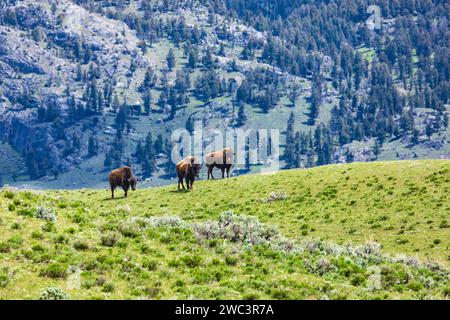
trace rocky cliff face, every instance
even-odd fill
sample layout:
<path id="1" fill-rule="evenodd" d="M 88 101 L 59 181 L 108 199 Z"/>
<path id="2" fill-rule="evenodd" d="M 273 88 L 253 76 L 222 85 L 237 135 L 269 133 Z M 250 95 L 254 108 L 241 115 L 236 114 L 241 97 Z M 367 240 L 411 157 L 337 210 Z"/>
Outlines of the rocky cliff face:
<path id="1" fill-rule="evenodd" d="M 76 81 L 78 63 L 65 53 L 78 42 L 92 50 L 92 59 L 99 68 L 98 83 L 109 81 L 125 85 L 127 89 L 134 90 L 127 85 L 134 80 L 128 76 L 130 66 L 130 55 L 137 63 L 137 68 L 141 70 L 152 64 L 137 50 L 138 40 L 135 35 L 124 23 L 111 20 L 99 15 L 91 13 L 69 1 L 12 1 L 2 8 L 2 14 L 6 14 L 6 10 L 14 10 L 16 16 L 14 24 L 0 25 L 0 140 L 8 142 L 25 157 L 30 152 L 45 152 L 48 156 L 45 163 L 40 162 L 36 165 L 50 168 L 65 160 L 56 145 L 61 138 L 53 132 L 54 127 L 49 123 L 38 123 L 37 118 L 38 108 L 46 108 L 50 101 L 54 102 L 62 114 L 68 114 L 67 91 L 70 87 L 70 93 L 77 101 L 83 98 L 84 85 Z M 36 34 L 30 35 L 32 29 Z M 64 164 L 70 167 L 70 163 Z"/>
<path id="2" fill-rule="evenodd" d="M 99 87 L 109 84 L 116 95 L 130 105 L 143 105 L 141 86 L 146 71 L 150 67 L 155 69 L 159 76 L 165 68 L 164 55 L 157 52 L 150 54 L 145 54 L 140 46 L 142 42 L 126 23 L 90 11 L 68 0 L 52 0 L 38 1 L 24 0 L 7 2 L 1 9 L 5 18 L 10 11 L 15 13 L 14 21 L 3 22 L 0 28 L 0 140 L 7 142 L 26 158 L 31 153 L 46 153 L 46 158 L 39 157 L 35 166 L 41 169 L 39 175 L 49 174 L 48 170 L 57 166 L 63 170 L 69 170 L 74 167 L 74 159 L 82 155 L 66 157 L 63 153 L 65 141 L 72 139 L 71 134 L 80 130 L 83 123 L 92 120 L 88 117 L 74 123 L 62 120 L 63 124 L 38 121 L 38 113 L 40 109 L 46 109 L 49 104 L 54 104 L 64 118 L 69 112 L 68 99 L 73 97 L 76 104 L 86 105 L 86 80 L 80 81 L 80 64 L 83 73 L 82 77 L 91 78 L 90 71 L 95 68 L 95 80 Z M 186 17 L 186 27 L 204 27 L 208 25 L 208 10 L 204 7 L 193 6 L 186 8 L 177 8 L 175 12 L 160 13 L 162 19 L 175 19 L 181 15 Z M 242 43 L 245 35 L 252 31 L 256 39 L 263 41 L 264 36 L 243 25 L 228 25 L 228 41 L 238 45 Z M 222 112 L 226 106 L 222 103 L 213 102 L 209 108 L 209 112 L 194 111 L 192 118 L 206 121 L 224 121 Z M 107 137 L 111 127 L 107 120 L 110 105 L 99 114 L 100 123 L 93 127 L 91 131 Z M 215 45 L 219 43 L 218 36 L 212 29 L 204 33 L 204 44 Z M 254 67 L 247 62 L 238 61 L 235 68 L 244 72 Z M 175 84 L 175 72 L 166 73 L 168 84 Z M 75 57 L 80 49 L 90 54 L 87 62 L 85 57 Z M 225 68 L 230 61 L 230 57 L 216 60 Z M 107 150 L 107 145 L 100 145 L 100 152 Z M 220 24 L 225 25 L 225 21 L 220 18 Z M 155 121 L 161 123 L 163 116 Z M 103 128 L 105 132 L 97 132 Z M 231 123 L 230 118 L 226 122 Z"/>

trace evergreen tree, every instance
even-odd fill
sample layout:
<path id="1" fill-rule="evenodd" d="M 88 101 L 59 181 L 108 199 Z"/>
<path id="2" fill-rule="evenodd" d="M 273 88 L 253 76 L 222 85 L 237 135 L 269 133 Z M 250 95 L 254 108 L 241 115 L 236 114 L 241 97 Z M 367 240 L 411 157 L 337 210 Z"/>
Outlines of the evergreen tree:
<path id="1" fill-rule="evenodd" d="M 107 169 L 110 169 L 112 166 L 111 152 L 107 152 L 105 155 L 104 163 L 104 167 Z"/>
<path id="2" fill-rule="evenodd" d="M 198 60 L 197 52 L 193 49 L 189 50 L 188 58 L 188 62 L 187 64 L 188 68 L 192 70 L 192 69 L 196 68 Z"/>
<path id="3" fill-rule="evenodd" d="M 115 114 L 120 108 L 121 104 L 117 95 L 115 95 L 113 101 L 112 106 L 112 110 Z"/>
<path id="4" fill-rule="evenodd" d="M 172 48 L 169 51 L 169 52 L 166 59 L 167 63 L 167 68 L 168 66 L 169 71 L 172 71 L 175 66 L 176 62 L 176 60 L 174 52 Z"/>
<path id="5" fill-rule="evenodd" d="M 165 112 L 167 104 L 168 96 L 168 90 L 162 90 L 158 100 L 157 104 L 162 112 Z"/>
<path id="6" fill-rule="evenodd" d="M 320 81 L 316 80 L 313 84 L 311 96 L 311 101 L 309 115 L 309 119 L 308 124 L 310 125 L 314 125 L 315 121 L 317 118 L 319 114 L 319 109 L 322 103 L 322 85 Z"/>
<path id="7" fill-rule="evenodd" d="M 139 158 L 141 158 L 141 164 L 143 176 L 146 178 L 148 178 L 152 176 L 156 169 L 156 162 L 154 144 L 151 132 L 148 132 L 147 137 L 146 135 L 145 143 L 143 147 L 143 155 Z"/>
<path id="8" fill-rule="evenodd" d="M 317 158 L 316 164 L 319 166 L 324 165 L 331 163 L 332 147 L 331 139 L 329 131 L 327 127 L 322 123 L 318 126 L 317 126 L 314 132 L 314 148 Z"/>
<path id="9" fill-rule="evenodd" d="M 245 104 L 243 101 L 239 101 L 241 102 L 238 102 L 238 110 L 236 122 L 236 126 L 239 127 L 243 126 L 246 122 L 247 121 L 247 117 L 245 111 Z"/>
<path id="10" fill-rule="evenodd" d="M 178 106 L 178 101 L 176 89 L 172 88 L 171 88 L 169 92 L 168 104 L 169 104 L 170 109 L 170 113 L 168 119 L 168 120 L 172 120 L 176 117 L 175 116 Z"/>
<path id="11" fill-rule="evenodd" d="M 156 84 L 157 80 L 157 76 L 155 70 L 151 67 L 149 67 L 146 71 L 144 78 L 144 80 L 143 85 L 145 89 L 154 88 Z"/>
<path id="12" fill-rule="evenodd" d="M 207 48 L 205 55 L 203 57 L 202 61 L 203 65 L 206 69 L 210 69 L 214 67 L 214 63 L 212 55 L 211 50 L 210 48 Z"/>
<path id="13" fill-rule="evenodd" d="M 144 114 L 148 116 L 151 112 L 151 106 L 153 98 L 152 97 L 151 91 L 149 90 L 144 96 Z"/>
<path id="14" fill-rule="evenodd" d="M 93 135 L 91 136 L 90 137 L 88 143 L 88 156 L 91 157 L 96 156 L 98 153 L 98 142 L 95 136 Z"/>
<path id="15" fill-rule="evenodd" d="M 35 27 L 32 31 L 32 37 L 35 42 L 39 42 L 42 41 L 42 32 L 40 27 Z"/>
<path id="16" fill-rule="evenodd" d="M 165 153 L 164 152 L 164 142 L 162 134 L 158 134 L 157 138 L 154 143 L 154 148 L 155 154 Z"/>
<path id="17" fill-rule="evenodd" d="M 14 9 L 8 8 L 6 11 L 5 16 L 3 19 L 3 21 L 7 24 L 14 26 L 16 26 L 18 23 L 17 19 L 16 12 Z"/>
<path id="18" fill-rule="evenodd" d="M 292 105 L 293 106 L 295 106 L 297 100 L 301 93 L 301 87 L 299 84 L 295 83 L 288 88 L 288 93 L 287 91 L 288 98 Z"/>
<path id="19" fill-rule="evenodd" d="M 298 159 L 296 159 L 295 154 L 296 143 L 295 142 L 295 130 L 294 132 L 295 117 L 293 112 L 291 112 L 290 116 L 287 123 L 286 136 L 286 144 L 284 156 L 285 157 L 286 165 L 287 168 L 295 168 Z"/>
<path id="20" fill-rule="evenodd" d="M 433 127 L 431 123 L 431 122 L 428 121 L 426 125 L 425 132 L 425 133 L 428 138 L 428 140 L 430 140 L 432 135 L 433 135 L 434 131 Z"/>
<path id="21" fill-rule="evenodd" d="M 122 131 L 124 130 L 128 122 L 128 108 L 124 103 L 119 109 L 114 122 L 116 129 Z"/>
<path id="22" fill-rule="evenodd" d="M 141 141 L 139 141 L 136 147 L 135 151 L 133 155 L 138 163 L 142 163 L 143 160 L 145 155 L 144 149 L 142 145 Z"/>
<path id="23" fill-rule="evenodd" d="M 415 145 L 419 143 L 419 137 L 420 133 L 417 129 L 413 129 L 412 134 L 411 141 L 413 145 Z"/>
<path id="24" fill-rule="evenodd" d="M 372 150 L 374 155 L 377 156 L 379 156 L 380 152 L 380 148 L 381 148 L 380 144 L 378 140 L 375 140 L 375 142 Z"/>
<path id="25" fill-rule="evenodd" d="M 354 155 L 349 148 L 347 148 L 345 154 L 346 163 L 350 163 L 354 162 Z"/>

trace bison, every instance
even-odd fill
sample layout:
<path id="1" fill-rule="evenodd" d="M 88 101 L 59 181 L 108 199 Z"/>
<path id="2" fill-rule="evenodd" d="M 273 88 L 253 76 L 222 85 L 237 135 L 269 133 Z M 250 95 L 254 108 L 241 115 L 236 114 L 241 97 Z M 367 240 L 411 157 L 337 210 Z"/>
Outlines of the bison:
<path id="1" fill-rule="evenodd" d="M 137 179 L 133 176 L 132 171 L 130 167 L 125 166 L 125 167 L 118 169 L 112 171 L 109 176 L 109 182 L 112 194 L 112 199 L 114 199 L 114 191 L 116 187 L 122 187 L 125 192 L 124 196 L 126 199 L 128 191 L 131 186 L 132 191 L 136 190 Z"/>
<path id="2" fill-rule="evenodd" d="M 227 178 L 229 178 L 229 174 L 233 163 L 233 150 L 230 148 L 226 148 L 206 155 L 205 159 L 208 170 L 208 181 L 210 178 L 214 179 L 213 174 L 213 168 L 219 168 L 222 172 L 222 178 L 226 177 L 225 176 L 225 169 L 227 173 Z"/>
<path id="3" fill-rule="evenodd" d="M 196 177 L 198 177 L 202 166 L 197 161 L 196 157 L 193 156 L 189 156 L 177 163 L 176 167 L 176 171 L 178 178 L 178 190 L 180 190 L 180 185 L 182 186 L 183 190 L 186 189 L 182 180 L 186 180 L 187 190 L 192 190 L 194 181 Z"/>

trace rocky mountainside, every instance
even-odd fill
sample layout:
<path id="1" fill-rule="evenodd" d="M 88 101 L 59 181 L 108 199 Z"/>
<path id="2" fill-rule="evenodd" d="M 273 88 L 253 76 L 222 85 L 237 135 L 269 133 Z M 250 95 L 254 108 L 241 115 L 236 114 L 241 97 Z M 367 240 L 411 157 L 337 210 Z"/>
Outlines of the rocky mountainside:
<path id="1" fill-rule="evenodd" d="M 314 1 L 307 5 L 295 0 L 291 5 L 276 0 L 273 7 L 265 7 L 254 2 L 228 1 L 225 5 L 214 1 L 138 0 L 95 1 L 77 0 L 8 0 L 0 5 L 0 167 L 0 183 L 52 187 L 100 186 L 108 169 L 124 164 L 131 164 L 139 176 L 153 185 L 167 183 L 173 176 L 170 136 L 174 129 L 185 128 L 191 132 L 195 121 L 201 121 L 205 129 L 279 129 L 282 133 L 282 163 L 286 168 L 303 167 L 343 162 L 417 158 L 450 158 L 448 119 L 449 64 L 448 59 L 448 17 L 438 9 L 449 5 L 441 1 L 432 1 L 434 12 L 417 4 L 413 13 L 392 8 L 380 1 L 384 20 L 380 30 L 370 30 L 365 23 L 368 18 L 365 1 L 358 2 L 352 15 L 333 16 L 333 1 Z M 402 43 L 398 41 L 398 30 L 411 27 L 413 35 Z M 235 174 L 255 171 L 252 166 L 242 166 Z M 426 42 L 427 32 L 440 41 Z M 330 20 L 313 21 L 316 15 Z M 337 21 L 337 30 L 328 24 Z M 325 8 L 315 15 L 320 5 Z M 394 49 L 390 40 L 398 42 Z"/>

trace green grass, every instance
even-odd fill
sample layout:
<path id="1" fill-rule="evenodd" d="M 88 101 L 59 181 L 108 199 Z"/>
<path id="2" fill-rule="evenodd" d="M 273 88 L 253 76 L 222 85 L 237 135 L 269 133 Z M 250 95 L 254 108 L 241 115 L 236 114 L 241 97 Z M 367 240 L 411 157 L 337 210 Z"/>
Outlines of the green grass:
<path id="1" fill-rule="evenodd" d="M 107 190 L 91 190 L 32 192 L 3 190 L 0 194 L 0 299 L 38 299 L 45 288 L 54 287 L 62 289 L 73 299 L 112 299 L 123 298 L 176 299 L 183 298 L 206 299 L 320 299 L 397 299 L 448 298 L 449 287 L 450 161 L 418 161 L 363 163 L 322 167 L 306 170 L 285 171 L 269 176 L 253 175 L 225 180 L 196 182 L 192 192 L 178 192 L 174 186 L 131 192 L 128 199 L 109 200 L 110 194 Z M 71 266 L 80 269 L 81 288 L 68 288 Z M 225 210 L 235 213 L 232 224 L 222 225 Z M 363 245 L 375 242 L 382 244 L 379 252 Z M 42 217 L 48 217 L 48 221 L 36 218 L 37 207 Z M 378 272 L 380 281 L 374 286 L 374 273 Z M 153 223 L 155 217 L 163 217 L 160 223 Z M 51 221 L 53 212 L 57 221 Z"/>
<path id="2" fill-rule="evenodd" d="M 376 54 L 375 50 L 364 47 L 362 47 L 356 50 L 356 51 L 362 54 L 362 57 L 368 61 L 370 64 L 376 56 Z"/>
<path id="3" fill-rule="evenodd" d="M 12 177 L 16 175 L 17 179 L 26 179 L 30 178 L 26 175 L 26 170 L 19 169 L 25 167 L 25 162 L 18 152 L 12 148 L 9 144 L 0 141 L 0 163 L 2 163 L 2 173 L 0 174 L 3 184 L 5 184 L 13 182 Z"/>

